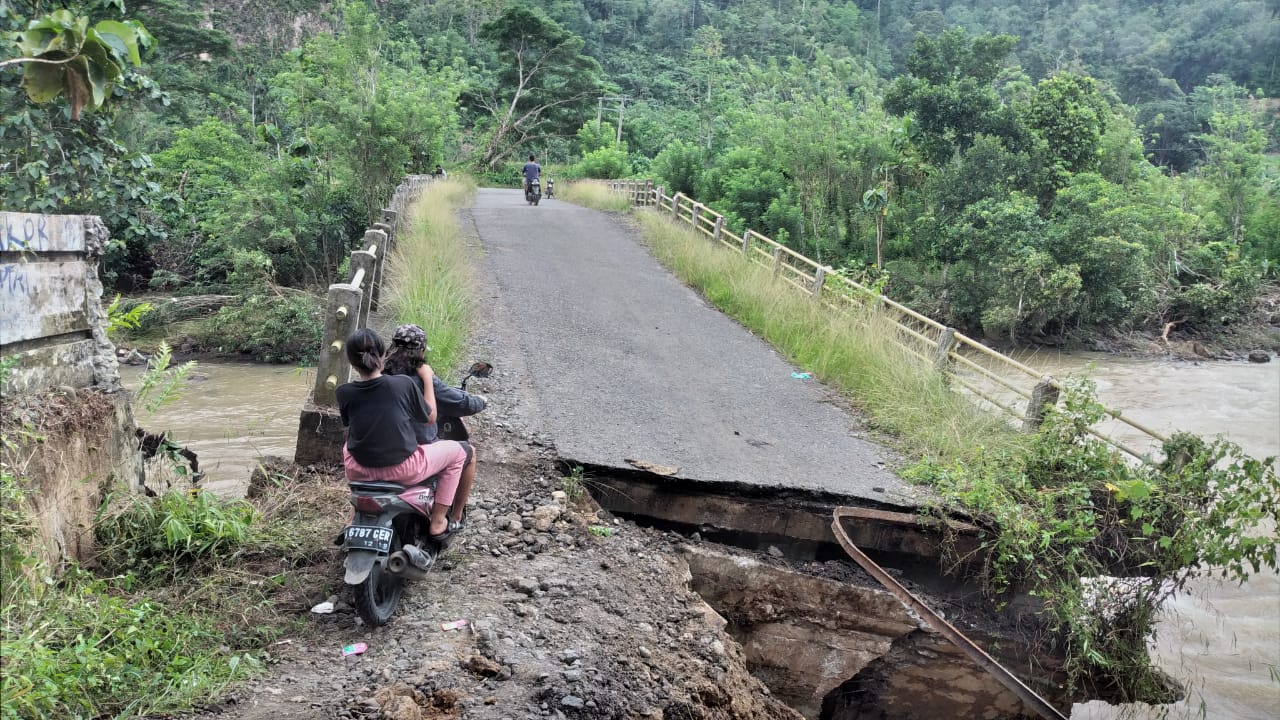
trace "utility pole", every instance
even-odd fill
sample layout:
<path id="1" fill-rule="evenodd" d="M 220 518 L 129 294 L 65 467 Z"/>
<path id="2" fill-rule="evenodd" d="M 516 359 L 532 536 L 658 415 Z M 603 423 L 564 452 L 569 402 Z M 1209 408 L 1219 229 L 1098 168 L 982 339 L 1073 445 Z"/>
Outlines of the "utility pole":
<path id="1" fill-rule="evenodd" d="M 631 98 L 622 94 L 621 96 L 603 97 L 598 98 L 597 128 L 597 133 L 600 131 L 602 116 L 605 102 L 618 102 L 618 120 L 615 142 L 620 144 L 624 117 L 625 104 Z M 609 109 L 613 109 L 612 105 Z"/>

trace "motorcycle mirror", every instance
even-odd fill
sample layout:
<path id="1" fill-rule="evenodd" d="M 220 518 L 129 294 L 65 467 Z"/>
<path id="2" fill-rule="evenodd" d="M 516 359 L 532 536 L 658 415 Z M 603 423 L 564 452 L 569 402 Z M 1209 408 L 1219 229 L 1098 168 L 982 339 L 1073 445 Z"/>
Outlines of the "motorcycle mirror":
<path id="1" fill-rule="evenodd" d="M 473 363 L 469 370 L 468 375 L 473 377 L 486 378 L 490 376 L 493 370 L 493 366 L 489 363 L 481 361 Z"/>

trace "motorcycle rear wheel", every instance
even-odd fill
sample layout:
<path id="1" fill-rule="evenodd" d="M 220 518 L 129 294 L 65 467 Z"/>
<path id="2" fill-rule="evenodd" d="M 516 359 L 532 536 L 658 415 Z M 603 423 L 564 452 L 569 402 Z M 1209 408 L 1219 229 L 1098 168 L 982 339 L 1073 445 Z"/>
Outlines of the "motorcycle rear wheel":
<path id="1" fill-rule="evenodd" d="M 390 619 L 396 610 L 403 591 L 403 578 L 392 574 L 385 569 L 384 563 L 375 563 L 368 576 L 360 583 L 354 587 L 354 603 L 357 613 L 367 625 L 375 627 L 385 625 Z"/>

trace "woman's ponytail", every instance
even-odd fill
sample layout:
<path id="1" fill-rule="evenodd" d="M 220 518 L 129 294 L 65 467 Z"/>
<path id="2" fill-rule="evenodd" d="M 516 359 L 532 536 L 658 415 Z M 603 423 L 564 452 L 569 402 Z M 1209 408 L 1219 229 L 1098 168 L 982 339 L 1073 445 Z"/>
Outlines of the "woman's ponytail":
<path id="1" fill-rule="evenodd" d="M 383 369 L 385 361 L 386 350 L 383 341 L 372 329 L 363 328 L 355 331 L 346 339 L 346 353 L 348 361 L 363 375 L 370 375 Z"/>

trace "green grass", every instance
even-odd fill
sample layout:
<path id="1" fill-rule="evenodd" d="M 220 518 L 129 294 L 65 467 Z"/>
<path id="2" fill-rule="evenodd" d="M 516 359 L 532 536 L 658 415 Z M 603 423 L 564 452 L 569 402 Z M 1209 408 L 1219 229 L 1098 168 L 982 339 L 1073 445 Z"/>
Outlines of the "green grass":
<path id="1" fill-rule="evenodd" d="M 471 252 L 464 245 L 455 215 L 457 209 L 470 203 L 476 189 L 474 181 L 464 176 L 455 176 L 443 182 L 432 184 L 419 200 L 410 207 L 403 225 L 398 229 L 397 246 L 389 259 L 390 275 L 388 294 L 397 323 L 415 323 L 426 331 L 431 351 L 426 360 L 442 378 L 465 363 L 466 332 L 470 325 L 475 300 Z"/>
<path id="2" fill-rule="evenodd" d="M 978 409 L 968 400 L 948 389 L 940 375 L 914 358 L 890 338 L 895 326 L 873 310 L 840 315 L 772 276 L 769 269 L 756 265 L 661 215 L 647 212 L 637 213 L 646 241 L 658 259 L 717 307 L 778 348 L 792 362 L 822 382 L 839 390 L 867 414 L 871 426 L 900 439 L 901 449 L 909 455 L 937 460 L 969 457 L 981 446 L 987 450 L 1019 447 L 1026 440 L 1004 421 Z"/>
<path id="3" fill-rule="evenodd" d="M 204 593 L 192 586 L 216 578 L 216 597 L 237 596 L 230 604 L 242 613 L 249 593 L 237 593 L 227 574 L 200 572 L 187 574 L 190 566 L 174 557 L 225 553 L 248 537 L 252 513 L 209 497 L 190 497 L 177 493 L 165 498 L 132 497 L 119 518 L 135 540 L 129 550 L 139 552 L 160 548 L 145 565 L 148 578 L 129 572 L 95 575 L 73 564 L 57 574 L 31 549 L 35 530 L 21 481 L 7 470 L 0 471 L 0 495 L 6 508 L 0 529 L 0 549 L 3 555 L 0 651 L 5 659 L 0 674 L 0 719 L 128 717 L 186 709 L 219 693 L 228 684 L 261 666 L 257 649 L 276 632 L 257 624 L 263 618 L 255 615 L 248 627 L 238 625 L 235 618 L 199 602 Z M 145 516 L 149 523 L 131 523 Z"/>
<path id="4" fill-rule="evenodd" d="M 557 189 L 557 198 L 562 199 L 568 202 L 599 210 L 620 212 L 629 210 L 630 206 L 629 200 L 611 192 L 605 182 L 597 181 L 584 180 L 565 183 L 563 187 Z"/>

